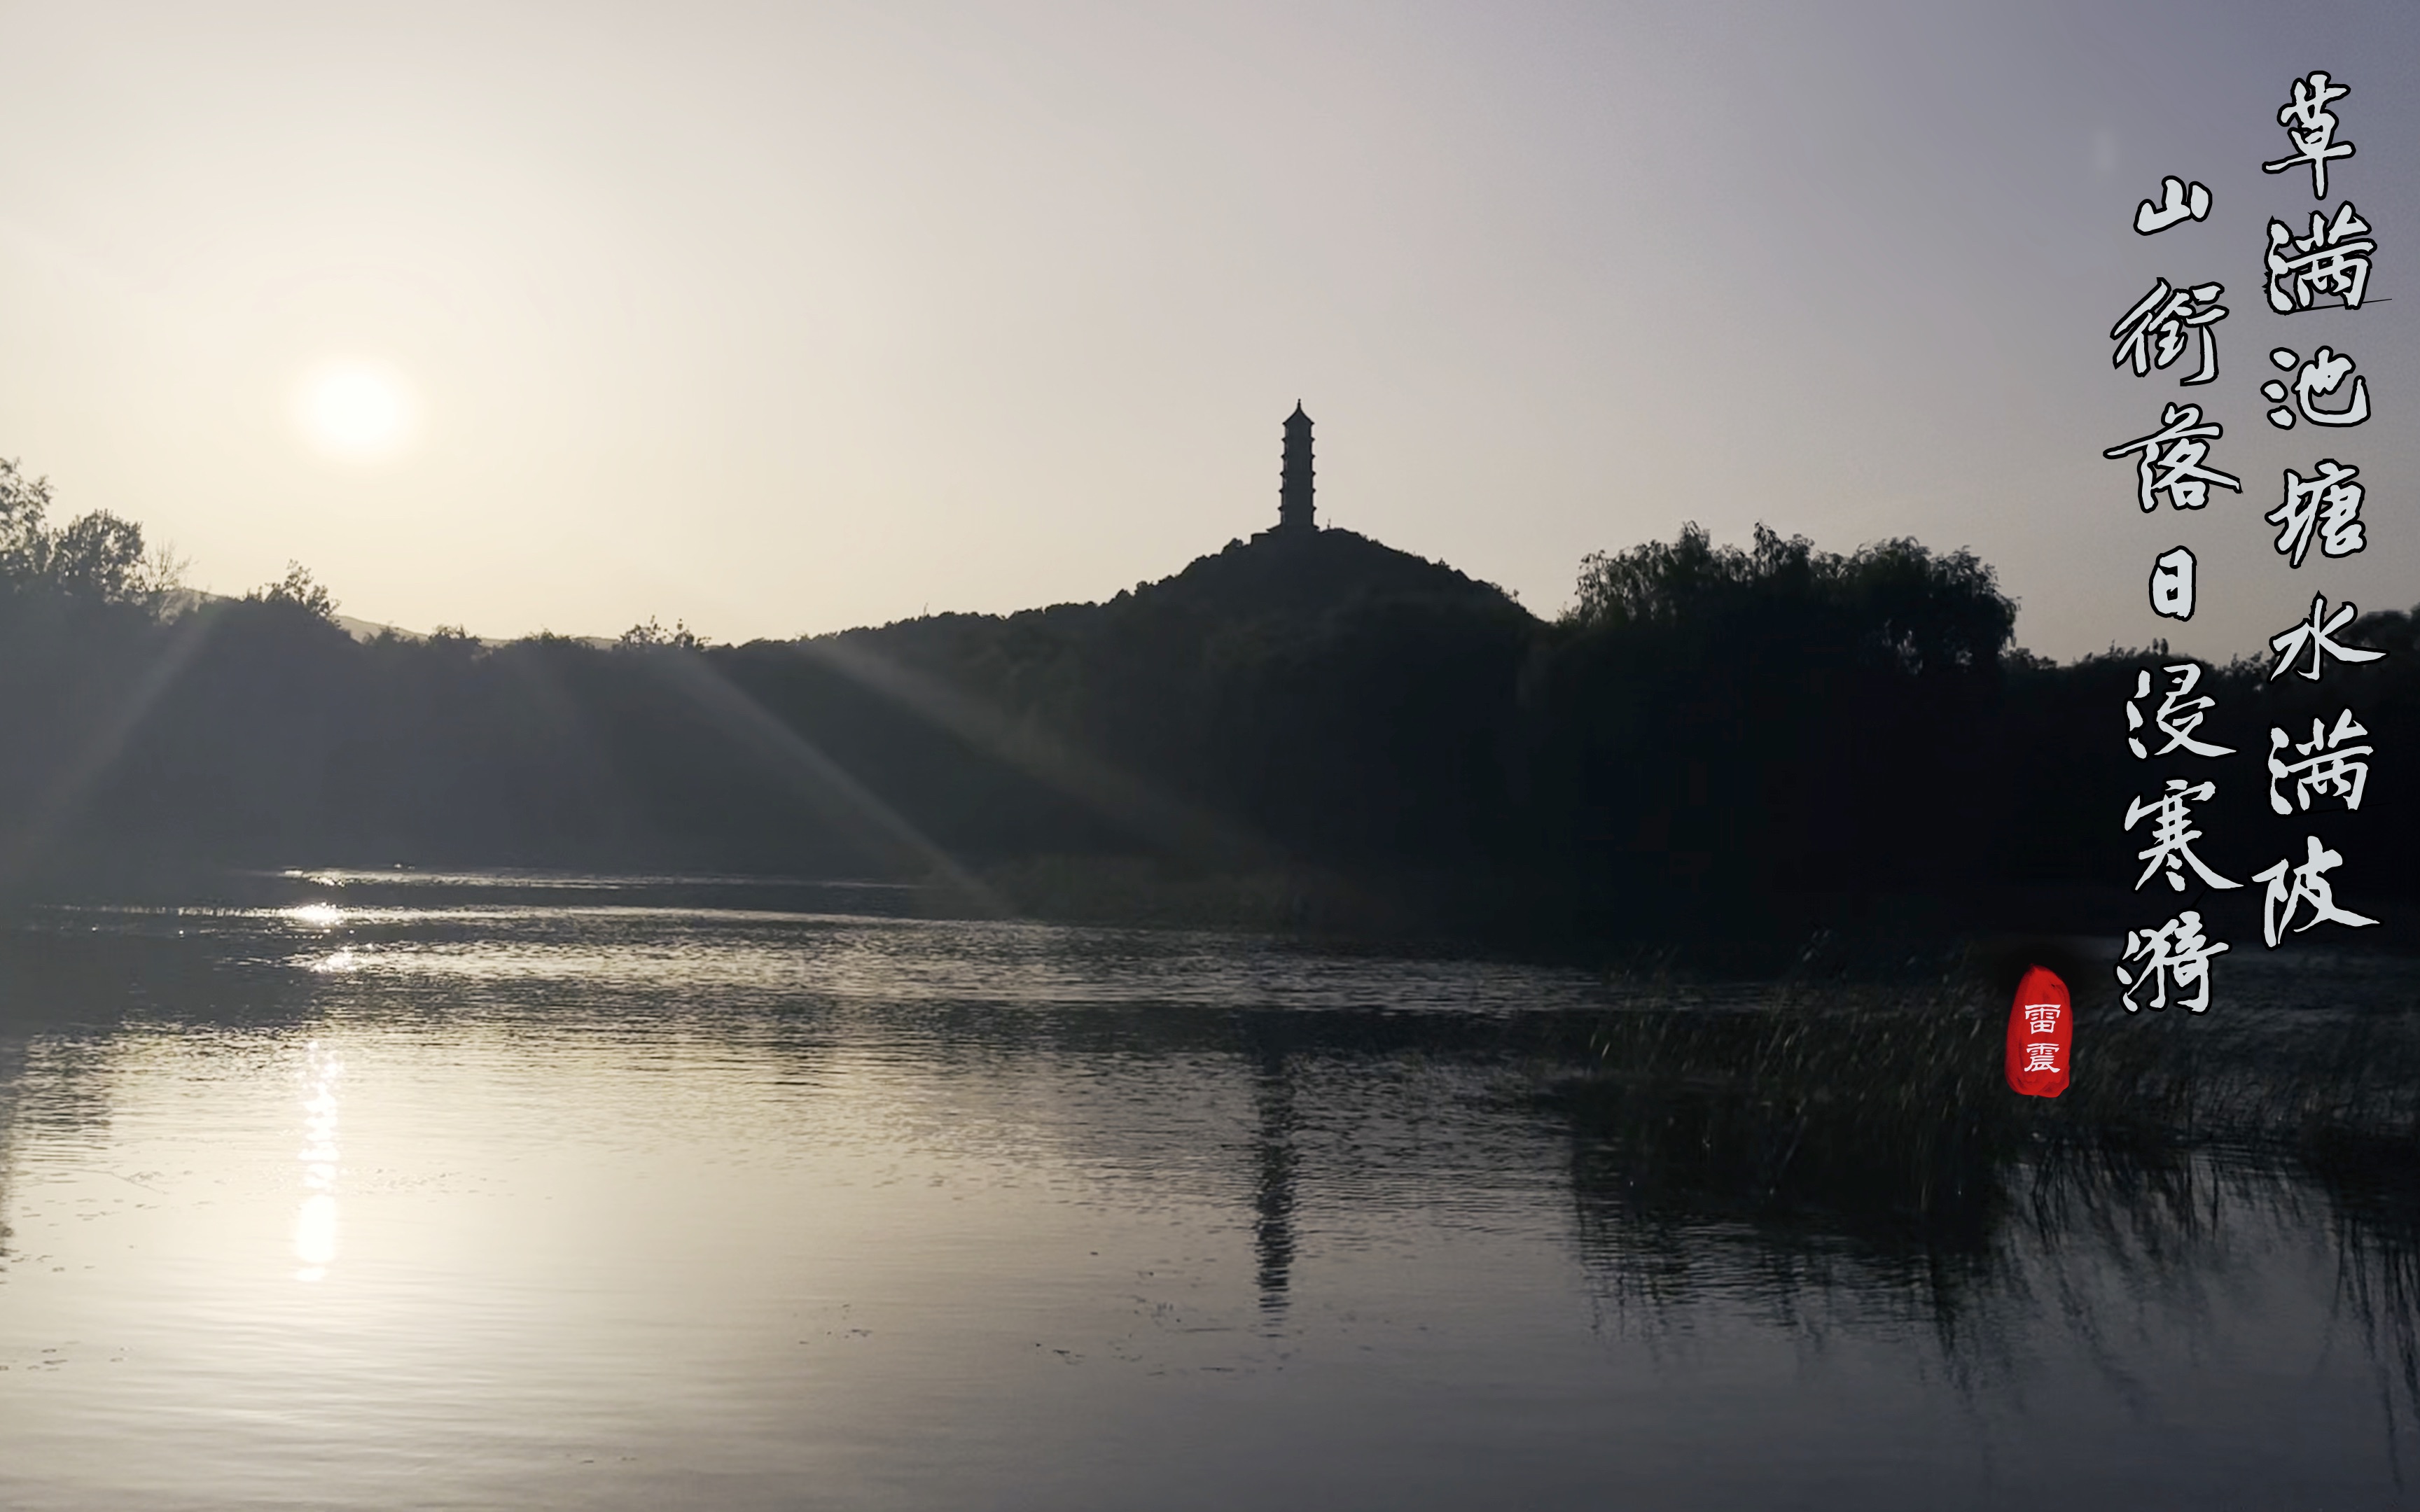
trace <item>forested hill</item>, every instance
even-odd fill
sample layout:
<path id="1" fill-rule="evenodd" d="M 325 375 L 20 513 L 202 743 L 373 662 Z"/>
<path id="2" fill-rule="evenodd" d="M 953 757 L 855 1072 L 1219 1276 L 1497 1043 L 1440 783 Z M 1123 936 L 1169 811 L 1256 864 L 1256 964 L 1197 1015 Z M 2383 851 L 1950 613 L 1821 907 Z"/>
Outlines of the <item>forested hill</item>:
<path id="1" fill-rule="evenodd" d="M 52 528 L 20 474 L 0 475 L 0 889 L 37 896 L 229 868 L 517 866 L 932 879 L 980 906 L 1152 914 L 1151 896 L 1195 897 L 1218 878 L 1307 922 L 1387 918 L 1489 936 L 1587 940 L 1688 930 L 1786 935 L 1816 925 L 1909 909 L 1945 924 L 2119 919 L 2139 867 L 2121 816 L 2169 770 L 2128 756 L 2119 721 L 2138 672 L 2171 658 L 2129 653 L 2057 668 L 2009 649 L 2015 609 L 1980 562 L 1899 540 L 1839 555 L 1762 531 L 1748 549 L 1716 548 L 1698 530 L 1582 563 L 1575 608 L 1544 623 L 1489 585 L 1344 532 L 1270 532 L 1107 601 L 998 616 L 945 615 L 794 641 L 717 647 L 645 625 L 609 646 L 547 636 L 490 646 L 458 634 L 355 640 L 333 622 L 334 604 L 300 572 L 246 598 L 180 606 L 144 564 L 139 530 L 101 517 Z M 2392 862 L 2420 840 L 2404 753 L 2420 748 L 2411 617 L 2385 613 L 2347 633 L 2392 654 L 2370 666 L 2331 668 L 2324 689 L 2251 664 L 2203 670 L 2216 704 L 2201 733 L 2241 752 L 2199 822 L 2205 860 L 2242 881 L 2319 830 L 2347 854 L 2337 898 L 2392 921 L 2410 880 Z M 2272 725 L 2298 732 L 2350 704 L 2377 751 L 2361 813 L 2274 816 L 2258 767 Z M 2257 935 L 2258 886 L 2180 900 L 2224 929 Z"/>
<path id="2" fill-rule="evenodd" d="M 1086 815 L 1073 828 L 1030 827 L 1015 804 L 986 822 L 1016 829 L 1008 854 L 1076 849 L 1156 855 L 1187 867 L 1262 866 L 1309 858 L 1467 858 L 1481 853 L 1507 820 L 1501 765 L 1520 665 L 1544 626 L 1497 588 L 1345 531 L 1256 535 L 1102 604 L 1062 606 L 1006 616 L 944 615 L 737 654 L 746 675 L 788 655 L 888 695 L 960 738 L 975 767 L 1002 764 Z"/>
<path id="3" fill-rule="evenodd" d="M 814 639 L 803 644 L 839 646 L 965 677 L 1018 669 L 1023 680 L 992 681 L 988 690 L 1026 702 L 1095 660 L 1147 647 L 1145 658 L 1199 670 L 1245 655 L 1263 642 L 1326 643 L 1340 628 L 1371 618 L 1435 615 L 1538 626 L 1501 589 L 1347 531 L 1330 529 L 1295 535 L 1269 532 L 1201 558 L 1171 578 L 1138 585 L 1103 603 L 1062 605 L 1002 616 L 944 613 Z"/>

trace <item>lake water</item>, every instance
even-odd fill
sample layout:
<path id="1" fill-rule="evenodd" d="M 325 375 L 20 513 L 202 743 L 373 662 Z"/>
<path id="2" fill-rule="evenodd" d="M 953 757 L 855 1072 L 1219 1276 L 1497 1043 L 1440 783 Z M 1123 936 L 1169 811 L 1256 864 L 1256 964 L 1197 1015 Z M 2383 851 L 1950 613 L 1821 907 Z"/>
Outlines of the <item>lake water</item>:
<path id="1" fill-rule="evenodd" d="M 0 1507 L 43 1508 L 782 1508 L 2336 1507 L 2406 1504 L 2418 1486 L 2406 1212 L 2291 1167 L 2201 1155 L 2113 1175 L 2081 1206 L 2010 1201 L 1935 1223 L 1761 1211 L 1748 1194 L 1606 1136 L 1563 1089 L 1608 1012 L 1731 1012 L 1755 991 L 1653 1005 L 1586 975 L 1509 964 L 1341 954 L 1254 938 L 897 918 L 885 891 L 325 875 L 255 907 L 40 910 L 9 933 L 0 1063 Z"/>

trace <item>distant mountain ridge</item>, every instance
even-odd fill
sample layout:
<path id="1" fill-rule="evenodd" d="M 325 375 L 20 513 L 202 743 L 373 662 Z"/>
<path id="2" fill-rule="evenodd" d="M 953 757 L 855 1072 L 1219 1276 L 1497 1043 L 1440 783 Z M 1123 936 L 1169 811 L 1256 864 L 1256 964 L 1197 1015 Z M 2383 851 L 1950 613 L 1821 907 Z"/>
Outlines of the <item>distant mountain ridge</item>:
<path id="1" fill-rule="evenodd" d="M 391 635 L 409 640 L 419 640 L 427 638 L 422 633 L 339 613 L 333 615 L 334 623 L 358 641 L 371 641 L 382 635 Z M 189 588 L 180 588 L 169 592 L 163 610 L 172 617 L 214 604 L 237 601 L 243 596 Z"/>

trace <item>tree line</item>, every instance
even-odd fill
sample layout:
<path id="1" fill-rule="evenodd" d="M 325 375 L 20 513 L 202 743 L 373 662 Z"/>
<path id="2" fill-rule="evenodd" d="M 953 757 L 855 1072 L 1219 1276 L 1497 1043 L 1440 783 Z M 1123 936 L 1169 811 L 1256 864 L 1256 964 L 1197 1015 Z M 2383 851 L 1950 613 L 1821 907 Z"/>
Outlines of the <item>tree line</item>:
<path id="1" fill-rule="evenodd" d="M 2199 905 L 2217 930 L 2258 936 L 2258 886 L 2179 900 L 2158 879 L 2129 898 L 2146 832 L 2122 828 L 2127 805 L 2186 768 L 2129 754 L 2123 711 L 2141 672 L 2182 664 L 2152 647 L 2058 665 L 2011 649 L 2015 607 L 1976 558 L 1896 539 L 1838 555 L 1761 528 L 1747 548 L 1717 547 L 1701 530 L 1584 561 L 1574 609 L 1543 622 L 1488 585 L 1342 531 L 1242 542 L 1110 600 L 996 616 L 947 614 L 796 640 L 718 646 L 648 622 L 610 645 L 545 635 L 491 645 L 457 631 L 357 640 L 334 624 L 334 601 L 301 568 L 239 600 L 188 594 L 132 523 L 96 514 L 53 527 L 48 487 L 0 463 L 0 888 L 29 893 L 238 868 L 502 866 L 935 879 L 997 902 L 1040 858 L 1162 877 L 1308 875 L 1486 937 L 1598 941 L 1690 932 L 1776 937 L 1888 918 L 1944 927 L 2119 927 L 2135 913 Z M 2204 860 L 2242 881 L 2319 828 L 2348 856 L 2337 896 L 2373 915 L 2412 890 L 2391 862 L 2419 839 L 2399 753 L 2415 748 L 2412 615 L 2369 614 L 2342 637 L 2390 654 L 2312 685 L 2252 659 L 2201 668 L 2202 739 L 2237 749 L 2198 817 Z M 2350 705 L 2377 750 L 2360 814 L 2275 815 L 2261 779 L 2273 724 L 2300 738 Z"/>

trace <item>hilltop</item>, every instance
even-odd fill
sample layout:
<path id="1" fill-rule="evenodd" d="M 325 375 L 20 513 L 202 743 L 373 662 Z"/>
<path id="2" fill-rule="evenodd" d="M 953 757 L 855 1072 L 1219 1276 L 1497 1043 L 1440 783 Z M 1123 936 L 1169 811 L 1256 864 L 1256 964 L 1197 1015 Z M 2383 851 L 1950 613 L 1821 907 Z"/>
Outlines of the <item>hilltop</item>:
<path id="1" fill-rule="evenodd" d="M 1063 604 L 1000 615 L 952 612 L 802 638 L 799 643 L 841 642 L 920 661 L 973 638 L 1001 636 L 1031 648 L 1042 641 L 1070 642 L 1187 624 L 1204 635 L 1258 628 L 1313 633 L 1319 625 L 1391 605 L 1463 610 L 1534 625 L 1537 621 L 1506 592 L 1441 563 L 1413 555 L 1349 531 L 1330 529 L 1295 533 L 1265 532 L 1199 558 L 1178 572 L 1098 602 Z"/>

